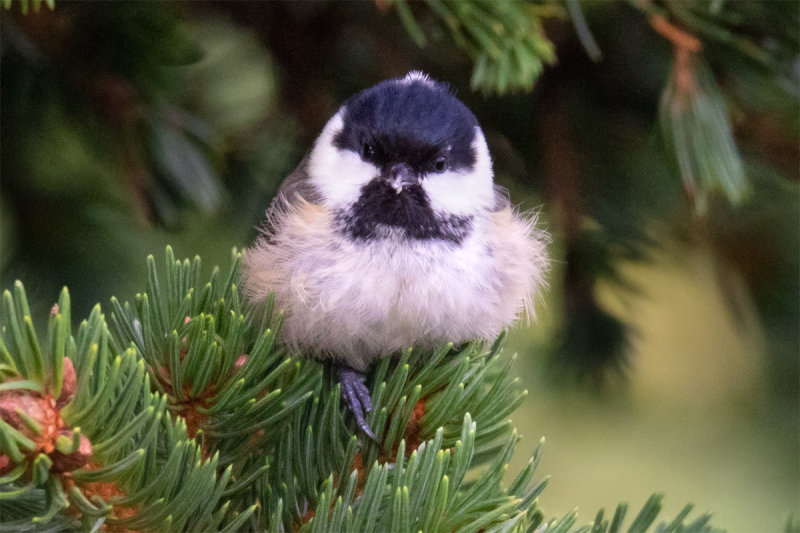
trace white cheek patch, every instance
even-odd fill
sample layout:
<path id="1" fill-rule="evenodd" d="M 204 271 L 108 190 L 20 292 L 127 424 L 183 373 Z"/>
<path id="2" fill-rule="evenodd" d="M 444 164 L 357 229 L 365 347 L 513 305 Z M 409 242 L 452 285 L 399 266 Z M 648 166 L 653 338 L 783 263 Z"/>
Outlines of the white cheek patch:
<path id="1" fill-rule="evenodd" d="M 353 203 L 359 196 L 361 187 L 380 173 L 375 166 L 363 161 L 359 155 L 350 150 L 339 149 L 334 143 L 334 137 L 343 129 L 343 119 L 344 107 L 329 120 L 316 142 L 311 154 L 309 164 L 309 172 L 310 180 L 320 192 L 326 203 L 332 207 L 343 208 Z"/>
<path id="2" fill-rule="evenodd" d="M 467 215 L 493 208 L 495 201 L 495 195 L 493 181 L 492 163 L 484 137 L 480 129 L 476 127 L 475 136 L 472 147 L 476 157 L 473 169 L 465 172 L 447 172 L 440 174 L 432 174 L 423 179 L 423 185 L 434 211 L 458 215 Z"/>

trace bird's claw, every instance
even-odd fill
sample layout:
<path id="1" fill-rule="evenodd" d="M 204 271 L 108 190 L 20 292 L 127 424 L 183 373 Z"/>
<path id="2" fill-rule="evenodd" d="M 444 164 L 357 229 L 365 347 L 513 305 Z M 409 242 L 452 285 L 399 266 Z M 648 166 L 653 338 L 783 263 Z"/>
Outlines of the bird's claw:
<path id="1" fill-rule="evenodd" d="M 349 410 L 354 416 L 357 425 L 368 437 L 377 442 L 377 438 L 369 426 L 365 418 L 365 414 L 371 411 L 372 407 L 370 395 L 365 383 L 366 376 L 363 373 L 348 367 L 340 366 L 337 370 L 339 380 L 341 388 L 341 394 Z"/>

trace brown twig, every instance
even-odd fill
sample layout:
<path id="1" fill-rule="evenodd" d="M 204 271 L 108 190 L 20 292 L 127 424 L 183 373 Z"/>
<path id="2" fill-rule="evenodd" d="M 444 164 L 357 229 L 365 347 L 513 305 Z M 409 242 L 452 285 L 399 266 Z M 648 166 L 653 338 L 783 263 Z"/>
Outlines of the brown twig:
<path id="1" fill-rule="evenodd" d="M 699 52 L 702 48 L 701 41 L 696 37 L 679 28 L 667 20 L 666 17 L 660 14 L 652 14 L 649 18 L 650 25 L 653 29 L 671 42 L 677 48 L 683 49 L 692 52 Z"/>
<path id="2" fill-rule="evenodd" d="M 698 38 L 672 24 L 663 14 L 652 14 L 648 19 L 654 30 L 672 43 L 674 51 L 674 73 L 677 89 L 686 95 L 694 88 L 694 76 L 693 57 L 702 50 L 702 43 Z"/>

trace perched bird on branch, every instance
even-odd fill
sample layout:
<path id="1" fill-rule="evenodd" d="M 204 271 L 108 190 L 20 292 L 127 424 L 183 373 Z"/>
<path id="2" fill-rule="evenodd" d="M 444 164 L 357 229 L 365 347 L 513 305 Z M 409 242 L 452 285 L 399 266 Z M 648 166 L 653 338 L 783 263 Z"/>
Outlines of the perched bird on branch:
<path id="1" fill-rule="evenodd" d="M 474 339 L 493 339 L 524 311 L 532 312 L 532 301 L 545 282 L 547 233 L 535 227 L 535 215 L 523 215 L 512 209 L 505 192 L 494 184 L 492 165 L 484 135 L 474 115 L 444 85 L 415 70 L 402 78 L 386 80 L 351 97 L 331 118 L 298 168 L 286 178 L 269 208 L 258 239 L 244 257 L 242 281 L 247 299 L 258 307 L 273 292 L 276 307 L 286 311 L 281 333 L 284 342 L 307 355 L 336 364 L 343 397 L 361 430 L 375 438 L 364 417 L 372 405 L 363 373 L 374 360 L 410 346 L 430 347 L 449 341 L 457 343 Z"/>

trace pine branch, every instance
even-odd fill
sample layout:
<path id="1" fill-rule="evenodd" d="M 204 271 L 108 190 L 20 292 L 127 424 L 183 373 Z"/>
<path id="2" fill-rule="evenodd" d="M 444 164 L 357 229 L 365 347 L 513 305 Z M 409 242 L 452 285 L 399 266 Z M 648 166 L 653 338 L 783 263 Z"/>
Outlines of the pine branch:
<path id="1" fill-rule="evenodd" d="M 509 92 L 530 91 L 546 65 L 556 63 L 554 47 L 544 34 L 539 14 L 532 5 L 521 2 L 497 2 L 490 0 L 471 2 L 435 0 L 426 0 L 427 7 L 448 31 L 456 45 L 470 57 L 474 64 L 471 81 L 471 89 L 489 93 L 505 94 Z M 395 8 L 406 30 L 418 46 L 425 46 L 427 39 L 425 33 L 412 12 L 408 0 L 384 0 L 378 5 L 390 5 Z"/>
<path id="2" fill-rule="evenodd" d="M 674 62 L 672 72 L 661 98 L 659 116 L 666 148 L 677 165 L 678 172 L 683 180 L 685 192 L 700 215 L 706 214 L 709 193 L 721 190 L 733 205 L 740 203 L 750 194 L 750 185 L 746 178 L 740 156 L 733 138 L 724 100 L 711 72 L 700 54 L 702 45 L 699 40 L 672 25 L 662 15 L 651 15 L 651 24 L 654 29 L 672 41 L 674 46 Z"/>
<path id="3" fill-rule="evenodd" d="M 4 295 L 0 375 L 0 454 L 0 529 L 93 530 L 103 525 L 111 530 L 272 531 L 573 531 L 577 513 L 547 521 L 537 502 L 548 480 L 534 481 L 543 443 L 539 443 L 527 465 L 506 485 L 503 480 L 519 438 L 508 417 L 525 395 L 510 375 L 511 358 L 501 356 L 501 338 L 490 347 L 475 343 L 428 352 L 414 348 L 380 361 L 371 372 L 373 410 L 370 419 L 379 441 L 359 442 L 353 421 L 341 416 L 339 387 L 329 370 L 310 360 L 294 358 L 279 341 L 281 313 L 268 308 L 258 324 L 240 303 L 236 286 L 240 254 L 234 252 L 231 267 L 223 278 L 216 267 L 204 282 L 199 259 L 178 261 L 167 247 L 165 268 L 160 273 L 149 256 L 147 291 L 137 295 L 133 304 L 113 299 L 110 330 L 98 305 L 73 336 L 70 332 L 69 296 L 65 288 L 51 315 L 46 344 L 38 343 L 21 283 Z M 660 509 L 660 497 L 652 498 L 632 523 L 631 532 L 649 529 Z M 576 531 L 617 531 L 625 512 L 622 506 L 610 525 L 599 514 L 594 523 Z M 663 531 L 682 531 L 686 510 Z M 701 517 L 686 530 L 706 531 L 707 517 Z M 488 465 L 478 474 L 468 474 L 481 464 Z"/>
<path id="4" fill-rule="evenodd" d="M 175 529 L 200 529 L 213 523 L 212 510 L 218 505 L 232 469 L 219 465 L 218 454 L 205 460 L 197 443 L 188 437 L 184 420 L 170 416 L 166 410 L 167 396 L 152 392 L 144 361 L 133 345 L 118 354 L 111 350 L 110 334 L 98 305 L 81 325 L 74 337 L 69 334 L 70 304 L 66 288 L 50 315 L 47 343 L 42 347 L 36 338 L 22 283 L 15 283 L 15 297 L 6 291 L 3 297 L 3 314 L 7 323 L 2 327 L 3 382 L 0 386 L 0 453 L 0 468 L 3 504 L 0 516 L 4 528 L 21 529 L 48 527 L 91 530 L 104 523 L 113 528 L 152 529 L 168 524 Z"/>
<path id="5" fill-rule="evenodd" d="M 662 8 L 650 0 L 628 0 L 646 15 L 654 30 L 672 43 L 674 51 L 673 69 L 660 101 L 659 119 L 666 148 L 684 184 L 684 188 L 697 213 L 705 216 L 711 194 L 720 191 L 731 204 L 738 205 L 751 196 L 752 186 L 745 174 L 740 154 L 735 142 L 724 96 L 704 56 L 704 47 L 721 45 L 735 51 L 738 59 L 753 63 L 768 73 L 764 79 L 773 79 L 796 99 L 798 95 L 796 83 L 790 82 L 791 62 L 795 56 L 798 43 L 796 31 L 784 22 L 795 13 L 787 11 L 788 4 L 745 2 L 667 0 Z M 771 46 L 754 43 L 750 34 L 767 34 Z"/>

